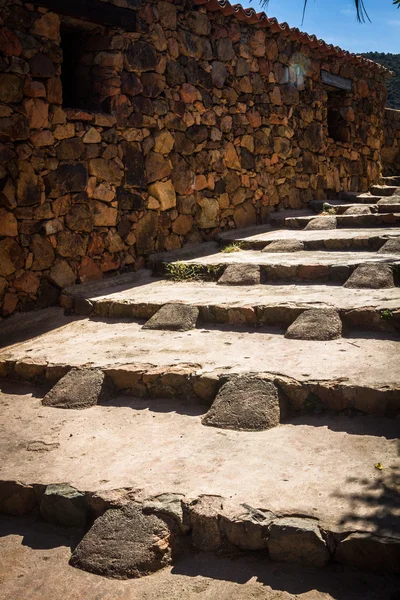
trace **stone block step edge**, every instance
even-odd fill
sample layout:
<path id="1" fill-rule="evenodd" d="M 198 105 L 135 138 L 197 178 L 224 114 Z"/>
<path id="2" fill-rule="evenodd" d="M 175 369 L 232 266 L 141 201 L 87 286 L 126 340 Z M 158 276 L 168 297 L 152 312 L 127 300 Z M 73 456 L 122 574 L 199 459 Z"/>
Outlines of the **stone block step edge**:
<path id="1" fill-rule="evenodd" d="M 345 211 L 351 208 L 360 207 L 360 204 L 356 204 L 351 202 L 345 203 L 337 203 L 329 202 L 313 201 L 309 207 L 316 211 L 316 216 L 334 216 L 345 215 Z M 367 208 L 374 214 L 397 213 L 400 209 L 400 202 L 394 202 L 390 204 L 386 202 L 382 204 L 372 203 L 363 203 L 363 206 Z M 328 209 L 333 212 L 329 213 L 324 211 Z"/>
<path id="2" fill-rule="evenodd" d="M 234 306 L 218 304 L 205 304 L 186 302 L 182 303 L 199 309 L 199 324 L 245 325 L 254 328 L 269 326 L 276 326 L 286 329 L 305 311 L 315 308 L 337 308 L 333 306 L 311 302 L 307 304 L 301 303 L 251 305 L 244 302 L 242 306 Z M 164 304 L 182 304 L 179 302 L 160 303 L 150 302 L 136 302 L 132 300 L 90 299 L 65 295 L 61 299 L 61 307 L 80 315 L 119 319 L 127 319 L 148 321 Z M 361 307 L 354 309 L 336 309 L 342 321 L 344 331 L 376 331 L 396 334 L 400 332 L 400 297 L 398 308 L 376 307 Z"/>
<path id="3" fill-rule="evenodd" d="M 366 236 L 362 236 L 361 232 L 359 236 L 352 238 L 335 238 L 329 239 L 329 231 L 326 230 L 327 239 L 307 240 L 301 240 L 304 246 L 304 250 L 363 250 L 367 249 L 377 251 L 390 239 L 398 236 L 392 236 L 383 230 L 382 235 Z M 235 236 L 235 230 L 233 230 L 230 237 L 220 240 L 221 247 L 225 247 L 236 243 L 244 250 L 262 250 L 277 240 L 268 240 L 248 239 Z M 292 241 L 286 238 L 282 241 Z"/>
<path id="4" fill-rule="evenodd" d="M 272 282 L 315 282 L 320 283 L 331 282 L 339 285 L 345 283 L 356 268 L 363 264 L 374 264 L 373 262 L 365 263 L 364 258 L 361 254 L 359 262 L 352 264 L 346 264 L 345 259 L 339 264 L 258 264 L 254 262 L 250 263 L 252 267 L 259 266 L 260 272 L 261 284 L 268 284 Z M 213 263 L 204 263 L 194 260 L 190 262 L 178 261 L 171 263 L 159 261 L 154 264 L 153 271 L 154 276 L 170 277 L 173 281 L 174 275 L 170 276 L 171 265 L 178 267 L 179 272 L 176 280 L 183 280 L 197 279 L 207 281 L 218 281 L 229 265 L 235 263 L 219 263 L 217 257 Z M 395 284 L 396 287 L 400 286 L 400 258 L 392 255 L 386 255 L 385 264 L 392 264 Z M 186 270 L 187 274 L 181 274 Z M 236 264 L 247 264 L 244 262 Z"/>
<path id="5" fill-rule="evenodd" d="M 147 364 L 130 364 L 99 367 L 91 366 L 90 369 L 97 369 L 105 374 L 108 386 L 110 396 L 127 395 L 149 399 L 154 398 L 177 399 L 185 400 L 190 404 L 195 403 L 210 407 L 220 389 L 228 380 L 236 375 L 251 375 L 270 381 L 277 387 L 281 413 L 281 422 L 287 422 L 290 418 L 300 414 L 319 414 L 325 411 L 337 414 L 342 413 L 351 415 L 364 414 L 380 417 L 396 418 L 400 413 L 400 383 L 395 386 L 373 386 L 355 382 L 346 382 L 341 379 L 321 380 L 307 379 L 299 380 L 274 372 L 254 372 L 250 370 L 230 371 L 217 370 L 205 372 L 199 364 L 189 364 L 181 363 L 180 365 L 158 366 Z M 0 359 L 0 379 L 11 381 L 42 385 L 49 390 L 65 375 L 73 369 L 80 368 L 73 365 L 49 363 L 27 358 L 18 360 Z"/>
<path id="6" fill-rule="evenodd" d="M 400 221 L 400 212 L 386 212 L 366 215 L 327 215 L 336 219 L 336 227 L 339 229 L 367 228 L 388 227 L 397 225 Z M 282 217 L 278 219 L 271 220 L 274 224 L 275 228 L 300 229 L 304 229 L 311 220 L 325 218 L 328 216 L 322 215 L 311 215 L 313 216 L 289 217 Z M 331 230 L 327 227 L 327 231 Z"/>
<path id="7" fill-rule="evenodd" d="M 391 574 L 400 572 L 400 537 L 390 532 L 385 535 L 325 523 L 316 516 L 296 513 L 275 513 L 264 507 L 252 507 L 245 503 L 239 504 L 220 496 L 204 495 L 195 498 L 181 494 L 161 494 L 147 498 L 141 497 L 137 489 L 124 488 L 115 490 L 83 491 L 73 488 L 67 484 L 44 484 L 26 483 L 14 480 L 0 480 L 0 513 L 20 517 L 35 514 L 55 525 L 70 526 L 88 531 L 96 520 L 110 509 L 117 510 L 133 502 L 139 504 L 143 513 L 174 518 L 176 537 L 189 539 L 190 546 L 199 551 L 241 553 L 248 551 L 264 552 L 271 560 L 320 568 L 334 562 L 363 570 Z M 51 511 L 46 510 L 46 490 L 52 495 Z M 184 544 L 184 549 L 189 550 L 188 544 Z M 62 493 L 68 487 L 67 494 Z"/>

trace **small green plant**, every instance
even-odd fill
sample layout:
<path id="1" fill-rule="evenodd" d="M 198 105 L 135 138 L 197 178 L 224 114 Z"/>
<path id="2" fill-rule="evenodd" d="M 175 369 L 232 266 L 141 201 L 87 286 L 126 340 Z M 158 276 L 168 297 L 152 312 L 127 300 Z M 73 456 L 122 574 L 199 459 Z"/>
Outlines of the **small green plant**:
<path id="1" fill-rule="evenodd" d="M 214 281 L 219 278 L 223 271 L 223 267 L 219 265 L 206 265 L 180 262 L 167 263 L 165 267 L 168 277 L 174 281 L 180 282 L 187 281 L 199 281 L 201 280 Z"/>
<path id="2" fill-rule="evenodd" d="M 244 246 L 243 242 L 235 242 L 228 245 L 221 249 L 221 252 L 224 253 L 231 253 L 238 252 L 242 250 Z"/>
<path id="3" fill-rule="evenodd" d="M 380 318 L 384 320 L 390 320 L 393 316 L 393 311 L 389 309 L 382 309 L 380 313 Z"/>
<path id="4" fill-rule="evenodd" d="M 333 206 L 328 203 L 324 203 L 322 208 L 321 215 L 336 215 L 337 213 L 337 208 Z"/>

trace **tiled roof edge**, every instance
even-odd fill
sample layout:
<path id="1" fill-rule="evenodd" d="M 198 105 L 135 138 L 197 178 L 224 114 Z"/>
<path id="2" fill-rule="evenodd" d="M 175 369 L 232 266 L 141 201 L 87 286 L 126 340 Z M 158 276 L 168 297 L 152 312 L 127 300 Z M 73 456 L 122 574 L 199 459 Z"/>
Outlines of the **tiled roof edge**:
<path id="1" fill-rule="evenodd" d="M 310 35 L 301 31 L 297 28 L 292 28 L 285 22 L 280 24 L 276 18 L 269 18 L 264 11 L 258 13 L 252 8 L 243 8 L 241 4 L 236 4 L 232 5 L 228 0 L 193 0 L 195 5 L 202 6 L 212 12 L 219 11 L 225 16 L 234 15 L 240 22 L 245 22 L 250 25 L 257 24 L 270 29 L 274 33 L 280 33 L 288 38 L 292 41 L 296 41 L 309 46 L 325 56 L 336 56 L 348 62 L 374 68 L 378 71 L 387 76 L 394 75 L 391 71 L 385 67 L 369 59 L 342 49 L 340 47 L 329 44 L 313 35 Z"/>

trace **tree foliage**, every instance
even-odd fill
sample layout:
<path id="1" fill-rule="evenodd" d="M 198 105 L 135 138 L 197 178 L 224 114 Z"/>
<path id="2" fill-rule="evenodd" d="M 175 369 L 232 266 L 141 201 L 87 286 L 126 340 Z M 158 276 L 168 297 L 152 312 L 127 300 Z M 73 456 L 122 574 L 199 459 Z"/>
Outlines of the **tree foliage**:
<path id="1" fill-rule="evenodd" d="M 391 108 L 400 109 L 400 54 L 383 53 L 376 52 L 362 53 L 361 55 L 380 64 L 394 72 L 395 76 L 387 80 L 387 85 L 388 95 L 387 106 Z"/>

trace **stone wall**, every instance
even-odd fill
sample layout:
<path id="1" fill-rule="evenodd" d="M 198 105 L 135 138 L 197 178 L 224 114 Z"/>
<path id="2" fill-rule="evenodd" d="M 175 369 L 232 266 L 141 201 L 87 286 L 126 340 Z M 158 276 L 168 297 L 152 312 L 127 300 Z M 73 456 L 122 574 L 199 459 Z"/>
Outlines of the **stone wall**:
<path id="1" fill-rule="evenodd" d="M 60 289 L 69 284 L 99 279 L 107 272 L 143 267 L 146 255 L 211 238 L 216 231 L 264 221 L 271 210 L 302 207 L 310 200 L 343 190 L 366 190 L 380 175 L 381 118 L 385 101 L 384 77 L 376 68 L 324 54 L 258 25 L 243 24 L 234 17 L 194 7 L 190 1 L 175 3 L 149 1 L 138 8 L 139 0 L 119 0 L 117 5 L 136 10 L 136 26 L 133 32 L 93 25 L 54 14 L 37 5 L 1 0 L 3 14 L 0 35 L 0 291 L 2 315 L 57 303 Z M 337 142 L 328 136 L 328 90 L 320 82 L 320 69 L 354 80 L 352 93 L 342 95 L 335 114 L 341 121 L 341 138 L 351 141 Z M 77 32 L 75 71 L 64 96 L 86 98 L 85 106 L 65 108 L 61 79 L 69 57 L 63 57 L 60 34 L 65 30 Z"/>
<path id="2" fill-rule="evenodd" d="M 383 128 L 384 136 L 384 143 L 382 147 L 382 166 L 384 175 L 399 175 L 400 171 L 400 110 L 386 108 Z"/>

